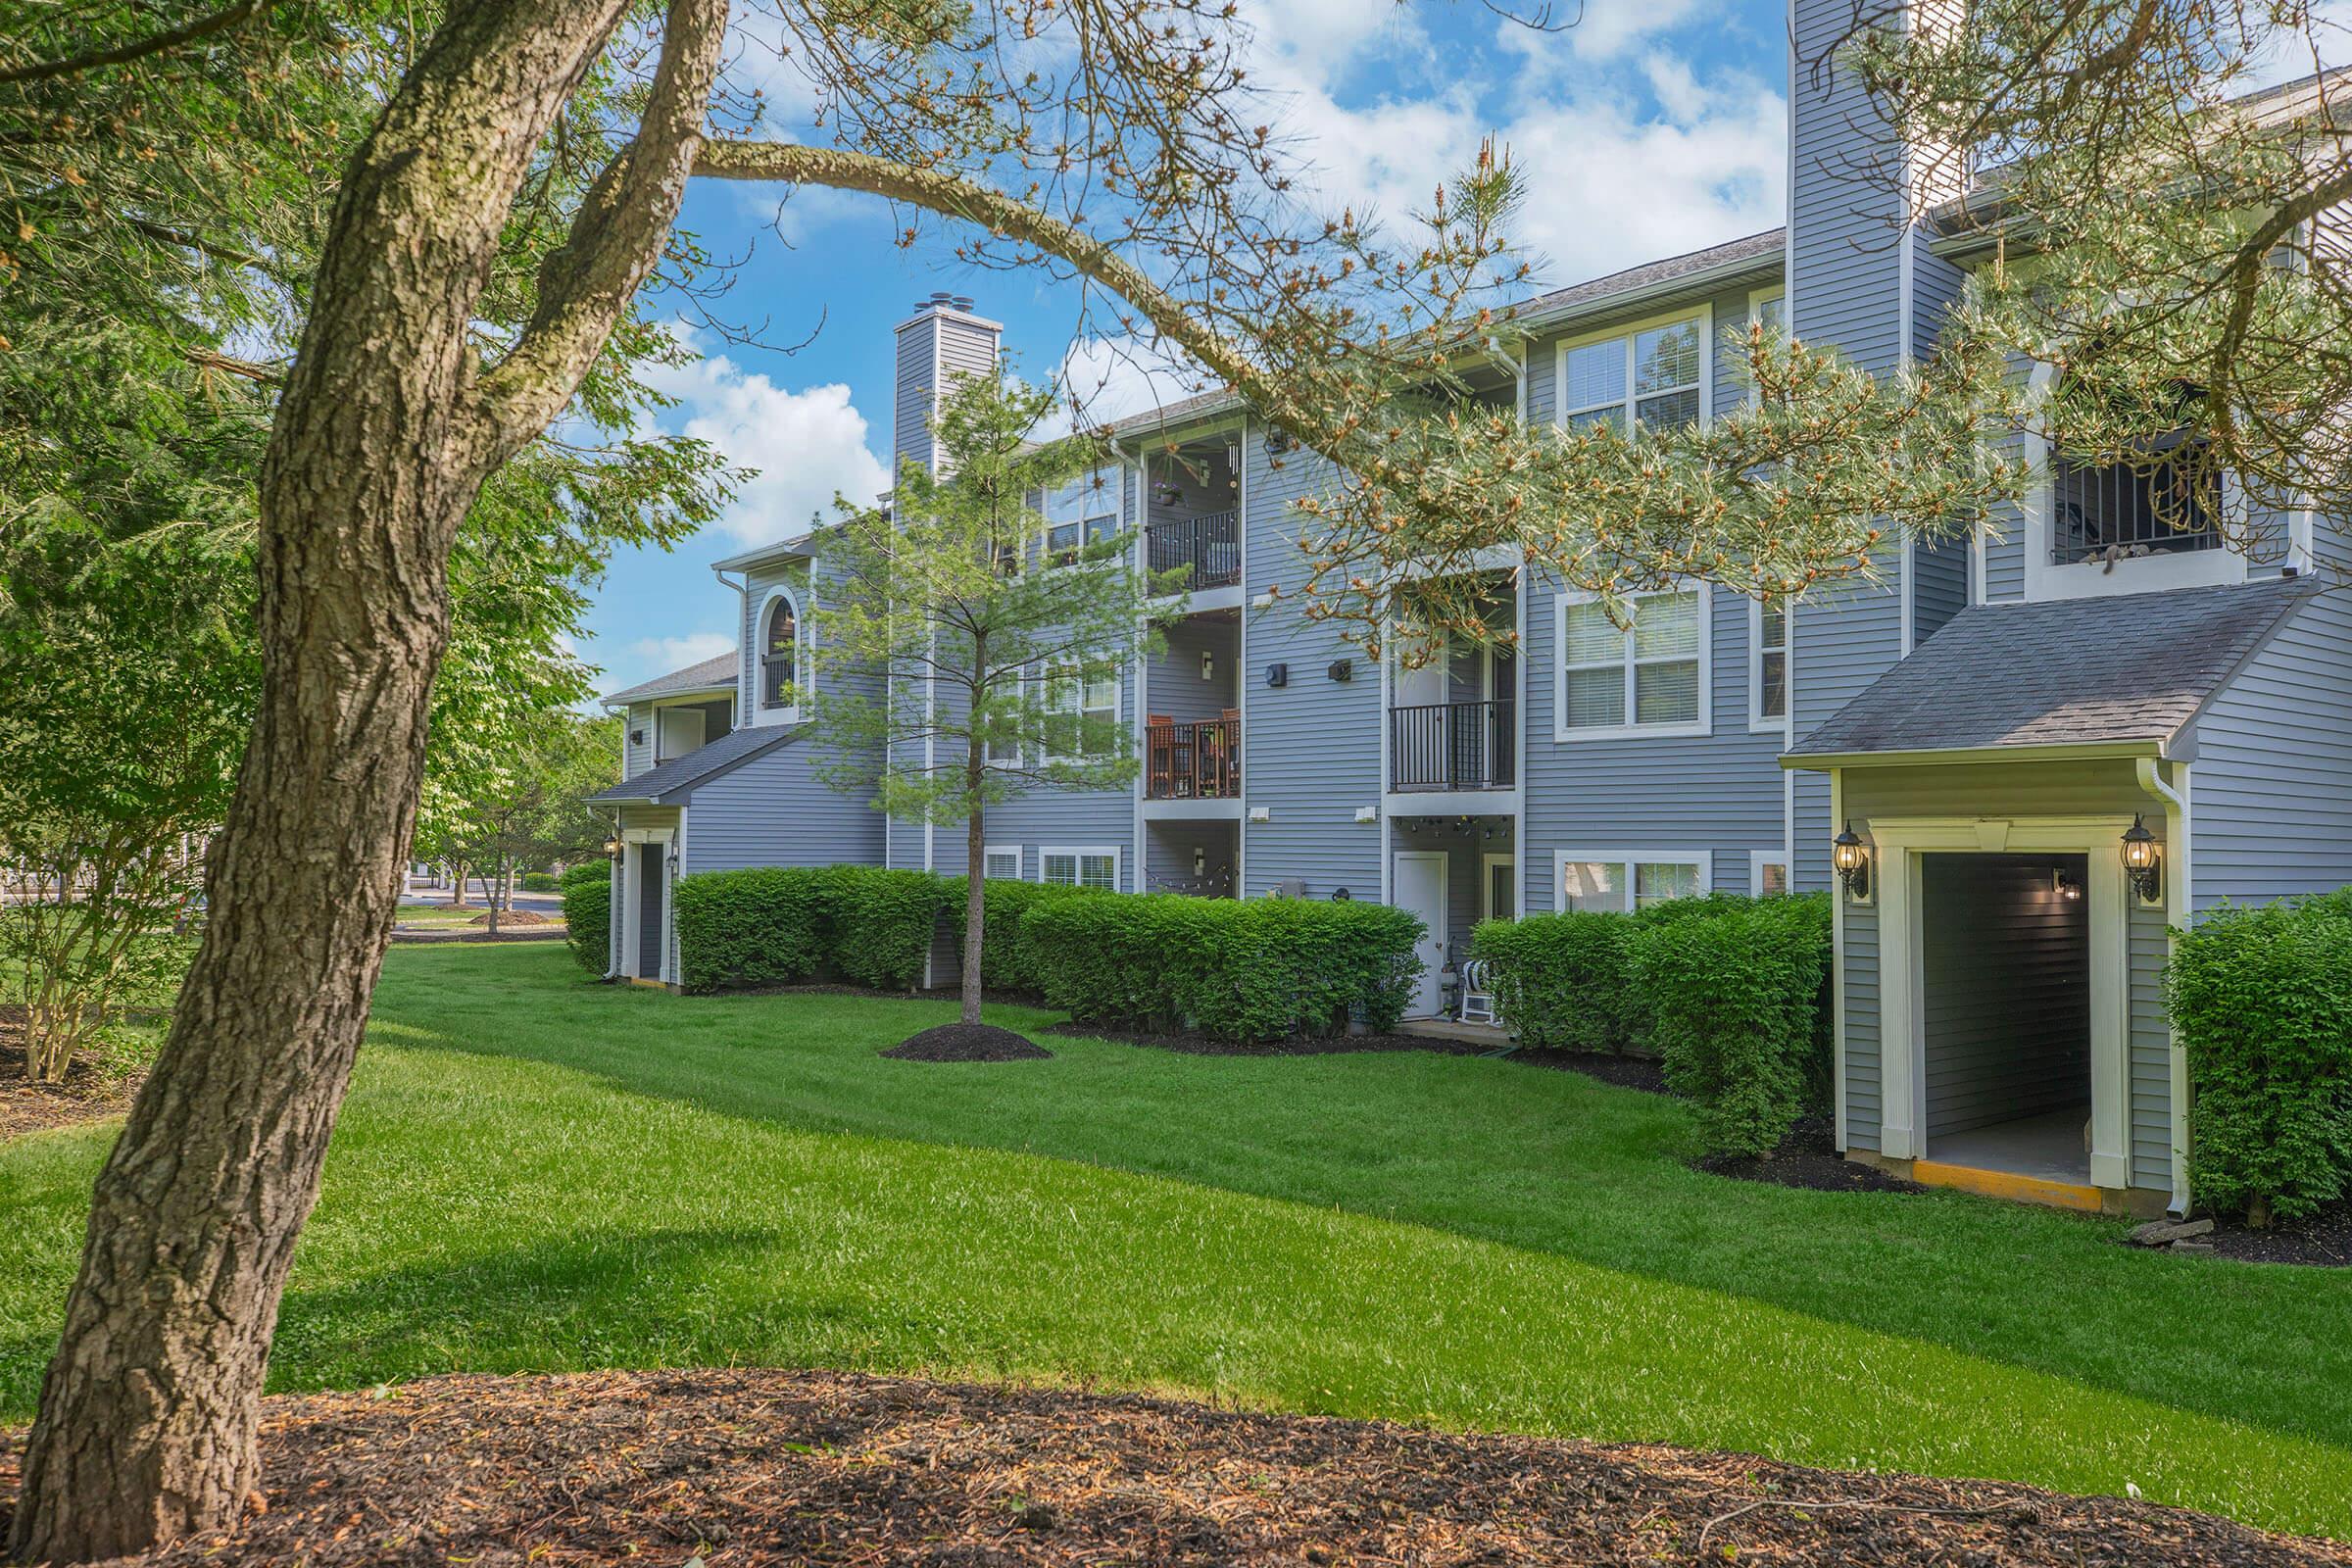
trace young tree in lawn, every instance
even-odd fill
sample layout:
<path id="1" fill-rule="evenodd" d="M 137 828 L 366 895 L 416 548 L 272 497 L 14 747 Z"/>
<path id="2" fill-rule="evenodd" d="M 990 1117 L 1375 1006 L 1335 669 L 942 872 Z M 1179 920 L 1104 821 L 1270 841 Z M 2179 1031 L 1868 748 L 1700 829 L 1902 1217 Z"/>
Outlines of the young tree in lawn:
<path id="1" fill-rule="evenodd" d="M 1132 782 L 1138 765 L 1115 697 L 1126 666 L 1156 644 L 1152 603 L 1173 581 L 1152 582 L 1137 565 L 1133 532 L 1051 539 L 1038 498 L 1096 482 L 1102 449 L 1083 436 L 1034 445 L 1027 439 L 1054 409 L 1054 395 L 999 375 L 966 377 L 943 399 L 932 424 L 941 454 L 938 475 L 916 464 L 904 465 L 888 507 L 855 509 L 823 536 L 817 559 L 813 645 L 815 735 L 825 750 L 818 769 L 831 788 L 867 797 L 894 818 L 964 827 L 968 875 L 961 1004 L 964 1023 L 980 1022 L 987 808 L 1026 789 L 1111 789 Z M 1123 500 L 1115 491 L 1081 511 L 1122 517 Z"/>

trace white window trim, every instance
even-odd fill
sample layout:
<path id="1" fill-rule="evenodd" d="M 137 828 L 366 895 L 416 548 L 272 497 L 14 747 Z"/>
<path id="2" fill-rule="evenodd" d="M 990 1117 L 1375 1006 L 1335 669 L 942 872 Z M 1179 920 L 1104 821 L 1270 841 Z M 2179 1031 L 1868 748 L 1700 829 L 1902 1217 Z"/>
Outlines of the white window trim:
<path id="1" fill-rule="evenodd" d="M 2248 579 L 2247 558 L 2228 546 L 2206 551 L 2159 554 L 2117 560 L 2110 570 L 2106 562 L 2094 561 L 2058 565 L 2051 559 L 2055 500 L 2051 443 L 2034 429 L 2028 429 L 2023 438 L 2031 478 L 2023 505 L 2023 589 L 2026 602 L 2167 591 L 2180 588 L 2239 583 Z M 2037 397 L 2046 396 L 2056 377 L 2056 367 L 2037 361 L 2029 380 L 2030 391 Z M 2220 509 L 2225 516 L 2232 511 L 2236 483 L 2232 473 L 2222 473 Z"/>
<path id="2" fill-rule="evenodd" d="M 1117 891 L 1121 886 L 1121 854 L 1117 845 L 1074 846 L 1041 846 L 1037 851 L 1037 870 L 1036 881 L 1042 884 L 1046 881 L 1046 862 L 1050 857 L 1076 857 L 1081 862 L 1077 869 L 1083 875 L 1083 858 L 1107 857 L 1111 861 L 1111 891 Z M 1084 887 L 1083 881 L 1074 885 Z"/>
<path id="3" fill-rule="evenodd" d="M 1518 917 L 1524 901 L 1519 883 L 1516 852 L 1482 853 L 1480 859 L 1480 919 L 1513 919 Z M 1496 910 L 1493 906 L 1494 869 L 1498 866 L 1510 870 L 1512 879 L 1512 908 Z"/>
<path id="4" fill-rule="evenodd" d="M 1760 319 L 1762 306 L 1774 300 L 1783 301 L 1784 329 L 1786 329 L 1787 311 L 1786 307 L 1787 293 L 1785 285 L 1777 283 L 1752 290 L 1748 296 L 1747 320 L 1752 325 Z"/>
<path id="5" fill-rule="evenodd" d="M 1763 868 L 1768 865 L 1778 865 L 1783 869 L 1787 891 L 1793 892 L 1793 883 L 1786 880 L 1792 875 L 1789 857 L 1783 849 L 1749 851 L 1749 895 L 1755 897 L 1763 897 L 1762 878 Z"/>
<path id="6" fill-rule="evenodd" d="M 1627 343 L 1626 395 L 1619 405 L 1626 412 L 1628 434 L 1638 433 L 1639 421 L 1635 412 L 1642 395 L 1635 388 L 1634 340 L 1644 331 L 1693 320 L 1699 323 L 1699 362 L 1697 374 L 1698 421 L 1702 426 L 1710 421 L 1713 410 L 1714 354 L 1712 302 L 1693 309 L 1687 308 L 1565 338 L 1555 346 L 1554 380 L 1555 425 L 1564 430 L 1572 428 L 1575 416 L 1613 406 L 1608 404 L 1570 407 L 1567 403 L 1567 360 L 1572 349 L 1620 338 Z"/>
<path id="7" fill-rule="evenodd" d="M 1565 722 L 1569 663 L 1565 657 L 1567 611 L 1571 605 L 1591 602 L 1598 596 L 1575 590 L 1555 595 L 1552 656 L 1554 739 L 1560 743 L 1700 736 L 1712 734 L 1713 694 L 1712 689 L 1712 587 L 1703 581 L 1690 587 L 1653 590 L 1626 596 L 1636 602 L 1656 596 L 1697 592 L 1698 650 L 1697 657 L 1698 716 L 1694 722 L 1642 724 L 1633 720 L 1635 706 L 1632 671 L 1631 629 L 1626 629 L 1627 721 L 1614 726 L 1570 726 Z"/>
<path id="8" fill-rule="evenodd" d="M 1556 849 L 1552 855 L 1551 905 L 1555 911 L 1565 911 L 1564 873 L 1568 863 L 1597 863 L 1618 865 L 1625 874 L 1626 911 L 1636 909 L 1633 867 L 1641 863 L 1693 864 L 1697 871 L 1695 897 L 1712 892 L 1713 851 L 1705 849 L 1676 848 L 1610 850 Z"/>
<path id="9" fill-rule="evenodd" d="M 983 848 L 982 873 L 984 880 L 988 880 L 987 867 L 990 861 L 998 857 L 1008 856 L 1014 859 L 1014 870 L 1011 877 L 1004 880 L 1022 880 L 1023 853 L 1020 845 L 990 845 Z"/>
<path id="10" fill-rule="evenodd" d="M 753 702 L 750 723 L 757 725 L 774 725 L 800 722 L 805 702 L 798 700 L 788 708 L 769 708 L 763 703 L 765 643 L 772 607 L 780 600 L 790 602 L 797 624 L 794 682 L 796 699 L 805 699 L 812 694 L 813 682 L 809 652 L 814 630 L 801 591 L 781 582 L 767 589 L 751 626 L 750 667 Z"/>
<path id="11" fill-rule="evenodd" d="M 1751 733 L 1788 733 L 1791 727 L 1792 694 L 1788 677 L 1792 622 L 1789 612 L 1790 601 L 1784 600 L 1781 605 L 1784 638 L 1779 650 L 1783 656 L 1783 684 L 1784 710 L 1780 715 L 1766 715 L 1762 710 L 1763 687 L 1762 664 L 1765 648 L 1761 640 L 1763 604 L 1751 598 L 1748 602 L 1748 645 L 1747 699 L 1748 727 Z"/>
<path id="12" fill-rule="evenodd" d="M 1074 482 L 1045 507 L 1043 527 L 1039 537 L 1039 561 L 1048 570 L 1071 564 L 1052 562 L 1051 534 L 1055 527 L 1074 525 L 1079 528 L 1079 547 L 1082 551 L 1087 543 L 1085 525 L 1089 520 L 1107 519 L 1110 524 L 1109 538 L 1122 531 L 1124 469 L 1096 468 Z"/>
<path id="13" fill-rule="evenodd" d="M 1053 713 L 1063 710 L 1052 708 L 1053 686 L 1056 680 L 1068 678 L 1078 687 L 1078 707 L 1072 710 L 1083 720 L 1086 677 L 1081 673 L 1061 674 L 1051 671 L 1042 676 L 1041 709 L 1049 724 Z M 1114 667 L 1110 678 L 1113 688 L 1109 721 L 1114 731 L 1123 724 L 1126 681 L 1126 669 L 1123 664 Z M 1042 762 L 1064 761 L 1086 763 L 1103 760 L 1102 757 L 1082 753 L 1070 754 L 1055 753 L 1044 744 L 1041 736 L 1040 754 Z M 1074 670 L 1076 666 L 1059 666 L 1066 670 Z"/>

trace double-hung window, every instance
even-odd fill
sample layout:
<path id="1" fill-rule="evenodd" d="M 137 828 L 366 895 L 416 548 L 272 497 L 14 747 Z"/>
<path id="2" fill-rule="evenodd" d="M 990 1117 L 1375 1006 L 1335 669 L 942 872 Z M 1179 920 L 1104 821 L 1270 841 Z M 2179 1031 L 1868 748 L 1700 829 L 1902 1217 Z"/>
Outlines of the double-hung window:
<path id="1" fill-rule="evenodd" d="M 1564 850 L 1556 855 L 1556 888 L 1561 911 L 1624 911 L 1648 907 L 1672 899 L 1693 897 L 1709 890 L 1708 862 L 1703 856 L 1666 852 L 1628 852 L 1597 855 Z"/>
<path id="2" fill-rule="evenodd" d="M 1045 849 L 1040 851 L 1040 881 L 1049 884 L 1115 892 L 1117 857 L 1116 849 Z"/>
<path id="3" fill-rule="evenodd" d="M 1707 690 L 1709 662 L 1706 630 L 1707 591 L 1703 586 L 1634 595 L 1632 625 L 1620 629 L 1597 600 L 1565 595 L 1559 600 L 1556 739 L 1569 740 L 1659 734 L 1708 733 Z"/>
<path id="4" fill-rule="evenodd" d="M 1788 665 L 1789 642 L 1789 619 L 1786 601 L 1750 603 L 1750 729 L 1782 729 L 1788 715 Z"/>
<path id="5" fill-rule="evenodd" d="M 985 880 L 1019 880 L 1021 872 L 1021 850 L 1017 847 L 990 847 L 984 850 L 984 866 L 983 875 Z"/>
<path id="6" fill-rule="evenodd" d="M 1094 754 L 1087 743 L 1090 734 L 1098 739 L 1116 730 L 1120 692 L 1119 671 L 1114 667 L 1084 669 L 1066 665 L 1049 674 L 1046 687 L 1046 751 L 1049 756 L 1074 760 Z"/>
<path id="7" fill-rule="evenodd" d="M 1118 489 L 1115 481 L 1107 484 L 1091 480 L 1082 484 L 1050 510 L 1043 556 L 1047 565 L 1067 565 L 1076 563 L 1085 549 L 1118 534 Z"/>
<path id="8" fill-rule="evenodd" d="M 1703 389 L 1708 353 L 1708 312 L 1700 313 L 1599 339 L 1570 344 L 1560 351 L 1558 395 L 1562 420 L 1571 427 L 1606 424 L 1629 437 L 1642 428 L 1668 429 L 1697 422 L 1706 411 Z"/>

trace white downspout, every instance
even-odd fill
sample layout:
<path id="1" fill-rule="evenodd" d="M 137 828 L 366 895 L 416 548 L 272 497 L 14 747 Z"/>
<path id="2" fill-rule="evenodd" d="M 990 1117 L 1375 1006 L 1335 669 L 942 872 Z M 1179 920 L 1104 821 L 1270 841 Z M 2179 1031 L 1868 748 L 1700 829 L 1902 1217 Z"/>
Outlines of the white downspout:
<path id="1" fill-rule="evenodd" d="M 2143 791 L 2165 802 L 2167 851 L 2176 860 L 2167 882 L 2168 953 L 2178 937 L 2174 934 L 2187 927 L 2191 908 L 2190 808 L 2186 790 L 2177 790 L 2162 777 L 2156 758 L 2136 759 L 2136 778 Z M 2169 1087 L 2173 1188 L 2167 1213 L 2176 1218 L 2185 1217 L 2189 1210 L 2190 1088 L 2184 1048 L 2168 1020 L 2169 1054 Z"/>

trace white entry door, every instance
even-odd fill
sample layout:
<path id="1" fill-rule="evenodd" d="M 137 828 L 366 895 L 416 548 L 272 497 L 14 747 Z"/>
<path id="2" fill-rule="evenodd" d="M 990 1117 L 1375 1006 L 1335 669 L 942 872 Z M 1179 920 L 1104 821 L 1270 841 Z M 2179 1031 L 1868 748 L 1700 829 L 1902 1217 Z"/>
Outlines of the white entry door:
<path id="1" fill-rule="evenodd" d="M 1448 858 L 1446 852 L 1396 852 L 1392 882 L 1394 906 L 1419 916 L 1426 930 L 1415 951 L 1423 965 L 1412 1000 L 1405 1012 L 1408 1017 L 1437 1016 L 1442 1006 L 1441 971 L 1444 965 L 1447 934 L 1446 905 Z"/>

